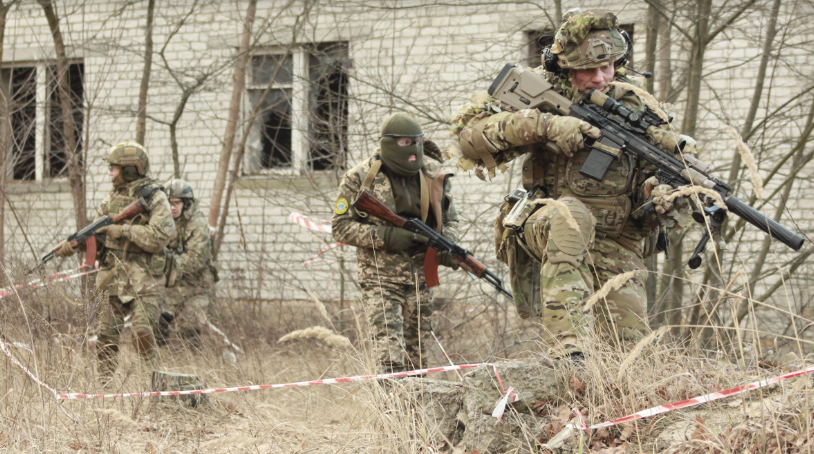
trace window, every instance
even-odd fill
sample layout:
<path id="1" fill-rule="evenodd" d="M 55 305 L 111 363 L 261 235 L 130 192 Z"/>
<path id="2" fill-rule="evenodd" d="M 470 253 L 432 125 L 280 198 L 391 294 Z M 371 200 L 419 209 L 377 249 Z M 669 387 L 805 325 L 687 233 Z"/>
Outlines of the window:
<path id="1" fill-rule="evenodd" d="M 349 61 L 346 42 L 315 44 L 295 50 L 253 56 L 249 70 L 248 99 L 251 110 L 258 109 L 258 114 L 247 142 L 250 149 L 244 167 L 247 173 L 256 173 L 268 170 L 311 171 L 345 168 L 348 105 L 347 98 Z"/>
<path id="2" fill-rule="evenodd" d="M 65 149 L 63 125 L 64 119 L 59 99 L 56 81 L 56 66 L 41 63 L 0 69 L 0 82 L 3 99 L 8 99 L 9 123 L 0 125 L 0 138 L 10 152 L 9 175 L 16 180 L 41 180 L 45 178 L 55 178 L 67 175 L 67 154 Z M 83 78 L 84 68 L 82 63 L 70 64 L 67 77 L 70 90 L 73 120 L 75 124 L 76 152 L 81 154 L 83 122 Z"/>
<path id="3" fill-rule="evenodd" d="M 526 33 L 528 45 L 528 57 L 525 64 L 527 66 L 534 67 L 542 65 L 542 52 L 546 46 L 550 46 L 553 42 L 556 30 L 547 29 L 532 31 Z M 628 33 L 632 42 L 634 35 L 634 26 L 631 24 L 621 24 L 618 28 Z M 633 52 L 631 49 L 629 65 L 633 62 Z"/>

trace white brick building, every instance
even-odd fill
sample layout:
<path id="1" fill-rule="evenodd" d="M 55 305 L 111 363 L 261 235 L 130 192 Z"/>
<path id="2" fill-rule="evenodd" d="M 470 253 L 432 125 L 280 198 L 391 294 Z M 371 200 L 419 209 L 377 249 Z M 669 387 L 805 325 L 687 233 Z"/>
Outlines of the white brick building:
<path id="1" fill-rule="evenodd" d="M 245 121 L 279 62 L 286 60 L 266 101 L 264 128 L 249 133 L 247 152 L 231 206 L 220 262 L 224 293 L 237 298 L 289 299 L 306 297 L 305 287 L 322 296 L 339 293 L 338 263 L 316 263 L 304 268 L 301 263 L 332 241 L 328 235 L 310 232 L 287 220 L 293 211 L 329 220 L 342 162 L 349 166 L 372 153 L 381 119 L 389 112 L 402 109 L 418 115 L 428 133 L 445 149 L 449 144 L 445 120 L 474 91 L 484 91 L 505 61 L 528 61 L 539 31 L 552 29 L 553 4 L 524 2 L 440 4 L 413 0 L 369 2 L 294 2 L 285 10 L 282 2 L 259 1 L 242 112 Z M 189 85 L 208 70 L 214 73 L 190 99 L 176 129 L 182 173 L 208 208 L 228 115 L 232 78 L 247 2 L 157 2 L 154 51 L 163 51 L 171 72 L 156 53 L 149 93 L 147 140 L 153 175 L 163 182 L 171 177 L 173 166 L 168 125 L 182 95 L 174 77 Z M 135 137 L 137 100 L 142 71 L 147 2 L 95 1 L 58 3 L 62 32 L 82 80 L 83 146 L 87 151 L 88 206 L 94 208 L 110 188 L 103 156 L 111 144 Z M 52 39 L 40 5 L 24 2 L 8 12 L 3 57 L 3 82 L 28 83 L 29 109 L 36 127 L 24 158 L 17 161 L 21 178 L 8 183 L 5 227 L 7 258 L 34 259 L 25 238 L 39 255 L 75 229 L 68 184 L 50 157 L 49 99 L 53 89 L 45 70 L 54 60 Z M 707 50 L 698 137 L 706 146 L 705 159 L 726 164 L 734 146 L 717 128 L 726 122 L 740 129 L 750 103 L 770 2 L 759 2 L 714 41 Z M 764 120 L 768 109 L 780 108 L 786 122 L 771 118 L 750 145 L 763 151 L 757 157 L 764 176 L 800 135 L 811 100 L 813 58 L 805 44 L 814 35 L 800 14 L 784 4 L 779 20 L 778 53 L 770 64 L 770 77 L 756 123 Z M 491 185 L 461 174 L 453 180 L 467 247 L 501 275 L 506 269 L 493 258 L 492 221 L 503 195 L 519 184 L 516 165 L 508 175 L 498 176 Z M 643 62 L 646 6 L 645 2 L 594 2 L 579 5 L 611 7 L 633 32 L 635 63 Z M 312 88 L 316 76 L 335 84 L 333 90 L 347 96 L 347 119 L 336 121 L 336 115 L 307 117 L 314 107 L 336 101 Z M 793 213 L 799 226 L 809 232 L 812 217 L 809 184 L 797 184 L 792 194 L 800 208 Z M 685 81 L 686 39 L 673 29 L 674 86 Z M 756 235 L 746 235 L 737 254 L 725 256 L 734 270 L 748 262 Z M 470 290 L 468 279 L 461 272 L 446 276 L 447 288 Z M 346 150 L 346 155 L 320 154 L 312 139 L 322 133 L 328 150 Z M 315 123 L 328 118 L 335 122 L 327 125 L 347 132 L 333 135 Z M 348 250 L 347 276 L 355 278 L 352 247 Z M 746 199 L 752 186 L 747 182 L 738 195 Z M 680 126 L 683 92 L 675 110 Z M 774 200 L 762 208 L 773 215 Z M 334 114 L 345 107 L 337 104 L 328 107 Z M 677 20 L 680 27 L 689 28 L 686 20 Z M 721 167 L 720 174 L 725 178 L 729 167 Z M 23 70 L 36 69 L 26 79 Z M 563 10 L 578 5 L 567 1 Z"/>

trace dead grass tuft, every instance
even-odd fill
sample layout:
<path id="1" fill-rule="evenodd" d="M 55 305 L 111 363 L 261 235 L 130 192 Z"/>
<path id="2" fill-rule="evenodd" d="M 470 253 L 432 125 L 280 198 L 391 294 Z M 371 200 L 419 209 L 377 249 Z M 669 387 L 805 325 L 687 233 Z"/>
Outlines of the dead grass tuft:
<path id="1" fill-rule="evenodd" d="M 118 410 L 114 409 L 102 409 L 98 408 L 93 411 L 109 416 L 112 419 L 129 424 L 133 426 L 138 426 L 138 423 L 132 419 L 128 416 Z"/>
<path id="2" fill-rule="evenodd" d="M 634 362 L 644 349 L 644 348 L 653 343 L 656 342 L 662 338 L 664 334 L 668 332 L 670 328 L 669 326 L 663 326 L 652 332 L 639 341 L 622 362 L 619 367 L 619 371 L 617 375 L 617 380 L 620 381 L 622 380 L 628 367 Z"/>
<path id="3" fill-rule="evenodd" d="M 348 348 L 352 347 L 352 344 L 347 337 L 337 334 L 326 328 L 318 326 L 311 327 L 299 330 L 293 331 L 280 338 L 278 342 L 279 343 L 295 339 L 315 339 L 329 346 Z"/>
<path id="4" fill-rule="evenodd" d="M 553 199 L 547 198 L 540 198 L 534 200 L 530 203 L 537 205 L 547 205 L 558 209 L 562 213 L 570 227 L 579 232 L 579 226 L 576 221 L 573 217 L 570 210 L 568 206 L 559 201 Z"/>
<path id="5" fill-rule="evenodd" d="M 728 125 L 718 128 L 725 131 L 731 135 L 735 143 L 736 148 L 738 151 L 744 164 L 747 166 L 756 196 L 760 199 L 764 199 L 763 186 L 763 182 L 758 170 L 755 158 L 751 151 L 735 128 Z"/>
<path id="6" fill-rule="evenodd" d="M 718 193 L 710 189 L 699 186 L 684 186 L 662 197 L 668 202 L 682 196 L 688 196 L 702 194 L 712 199 L 715 204 L 727 210 L 726 204 Z"/>
<path id="7" fill-rule="evenodd" d="M 600 290 L 594 293 L 587 301 L 584 310 L 588 310 L 601 299 L 605 298 L 613 290 L 617 290 L 623 286 L 628 281 L 636 277 L 636 273 L 641 271 L 635 270 L 628 272 L 616 276 L 605 283 Z"/>

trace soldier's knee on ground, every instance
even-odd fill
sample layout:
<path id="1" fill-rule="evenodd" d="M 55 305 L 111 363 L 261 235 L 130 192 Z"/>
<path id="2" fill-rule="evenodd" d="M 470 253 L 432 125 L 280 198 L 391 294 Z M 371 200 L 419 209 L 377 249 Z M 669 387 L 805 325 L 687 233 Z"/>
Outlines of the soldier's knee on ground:
<path id="1" fill-rule="evenodd" d="M 548 236 L 545 247 L 545 254 L 548 262 L 555 264 L 567 263 L 577 268 L 582 264 L 594 239 L 596 220 L 588 208 L 579 200 L 569 197 L 563 197 L 559 201 L 568 208 L 566 213 L 561 207 L 553 208 L 548 215 Z"/>

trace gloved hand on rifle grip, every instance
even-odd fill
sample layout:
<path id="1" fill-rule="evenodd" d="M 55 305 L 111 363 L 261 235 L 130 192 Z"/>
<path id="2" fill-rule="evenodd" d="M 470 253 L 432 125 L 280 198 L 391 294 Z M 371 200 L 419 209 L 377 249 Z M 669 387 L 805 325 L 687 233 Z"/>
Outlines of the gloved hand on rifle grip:
<path id="1" fill-rule="evenodd" d="M 378 226 L 378 235 L 384 243 L 384 248 L 395 253 L 400 253 L 404 252 L 414 244 L 418 242 L 424 243 L 428 242 L 428 238 L 399 227 L 389 226 Z"/>
<path id="2" fill-rule="evenodd" d="M 652 196 L 652 201 L 656 213 L 662 215 L 674 210 L 681 206 L 680 197 L 669 202 L 666 198 L 666 196 L 675 190 L 669 185 L 660 183 L 654 175 L 645 181 L 644 186 L 644 192 L 645 200 Z"/>
<path id="3" fill-rule="evenodd" d="M 104 233 L 108 238 L 115 239 L 121 238 L 122 236 L 126 236 L 126 230 L 124 225 L 114 224 L 100 228 L 96 233 Z"/>
<path id="4" fill-rule="evenodd" d="M 552 115 L 547 115 L 542 118 L 541 124 L 545 129 L 544 134 L 549 142 L 548 146 L 555 152 L 561 152 L 570 157 L 584 146 L 584 136 L 588 136 L 592 138 L 599 138 L 601 134 L 599 129 L 586 122 L 570 116 Z"/>
<path id="5" fill-rule="evenodd" d="M 437 260 L 439 265 L 451 268 L 454 270 L 458 270 L 461 267 L 455 259 L 453 254 L 447 251 L 443 251 L 438 253 Z"/>
<path id="6" fill-rule="evenodd" d="M 72 256 L 78 252 L 78 248 L 74 248 L 69 241 L 65 240 L 57 246 L 54 250 L 55 255 L 62 258 Z"/>

